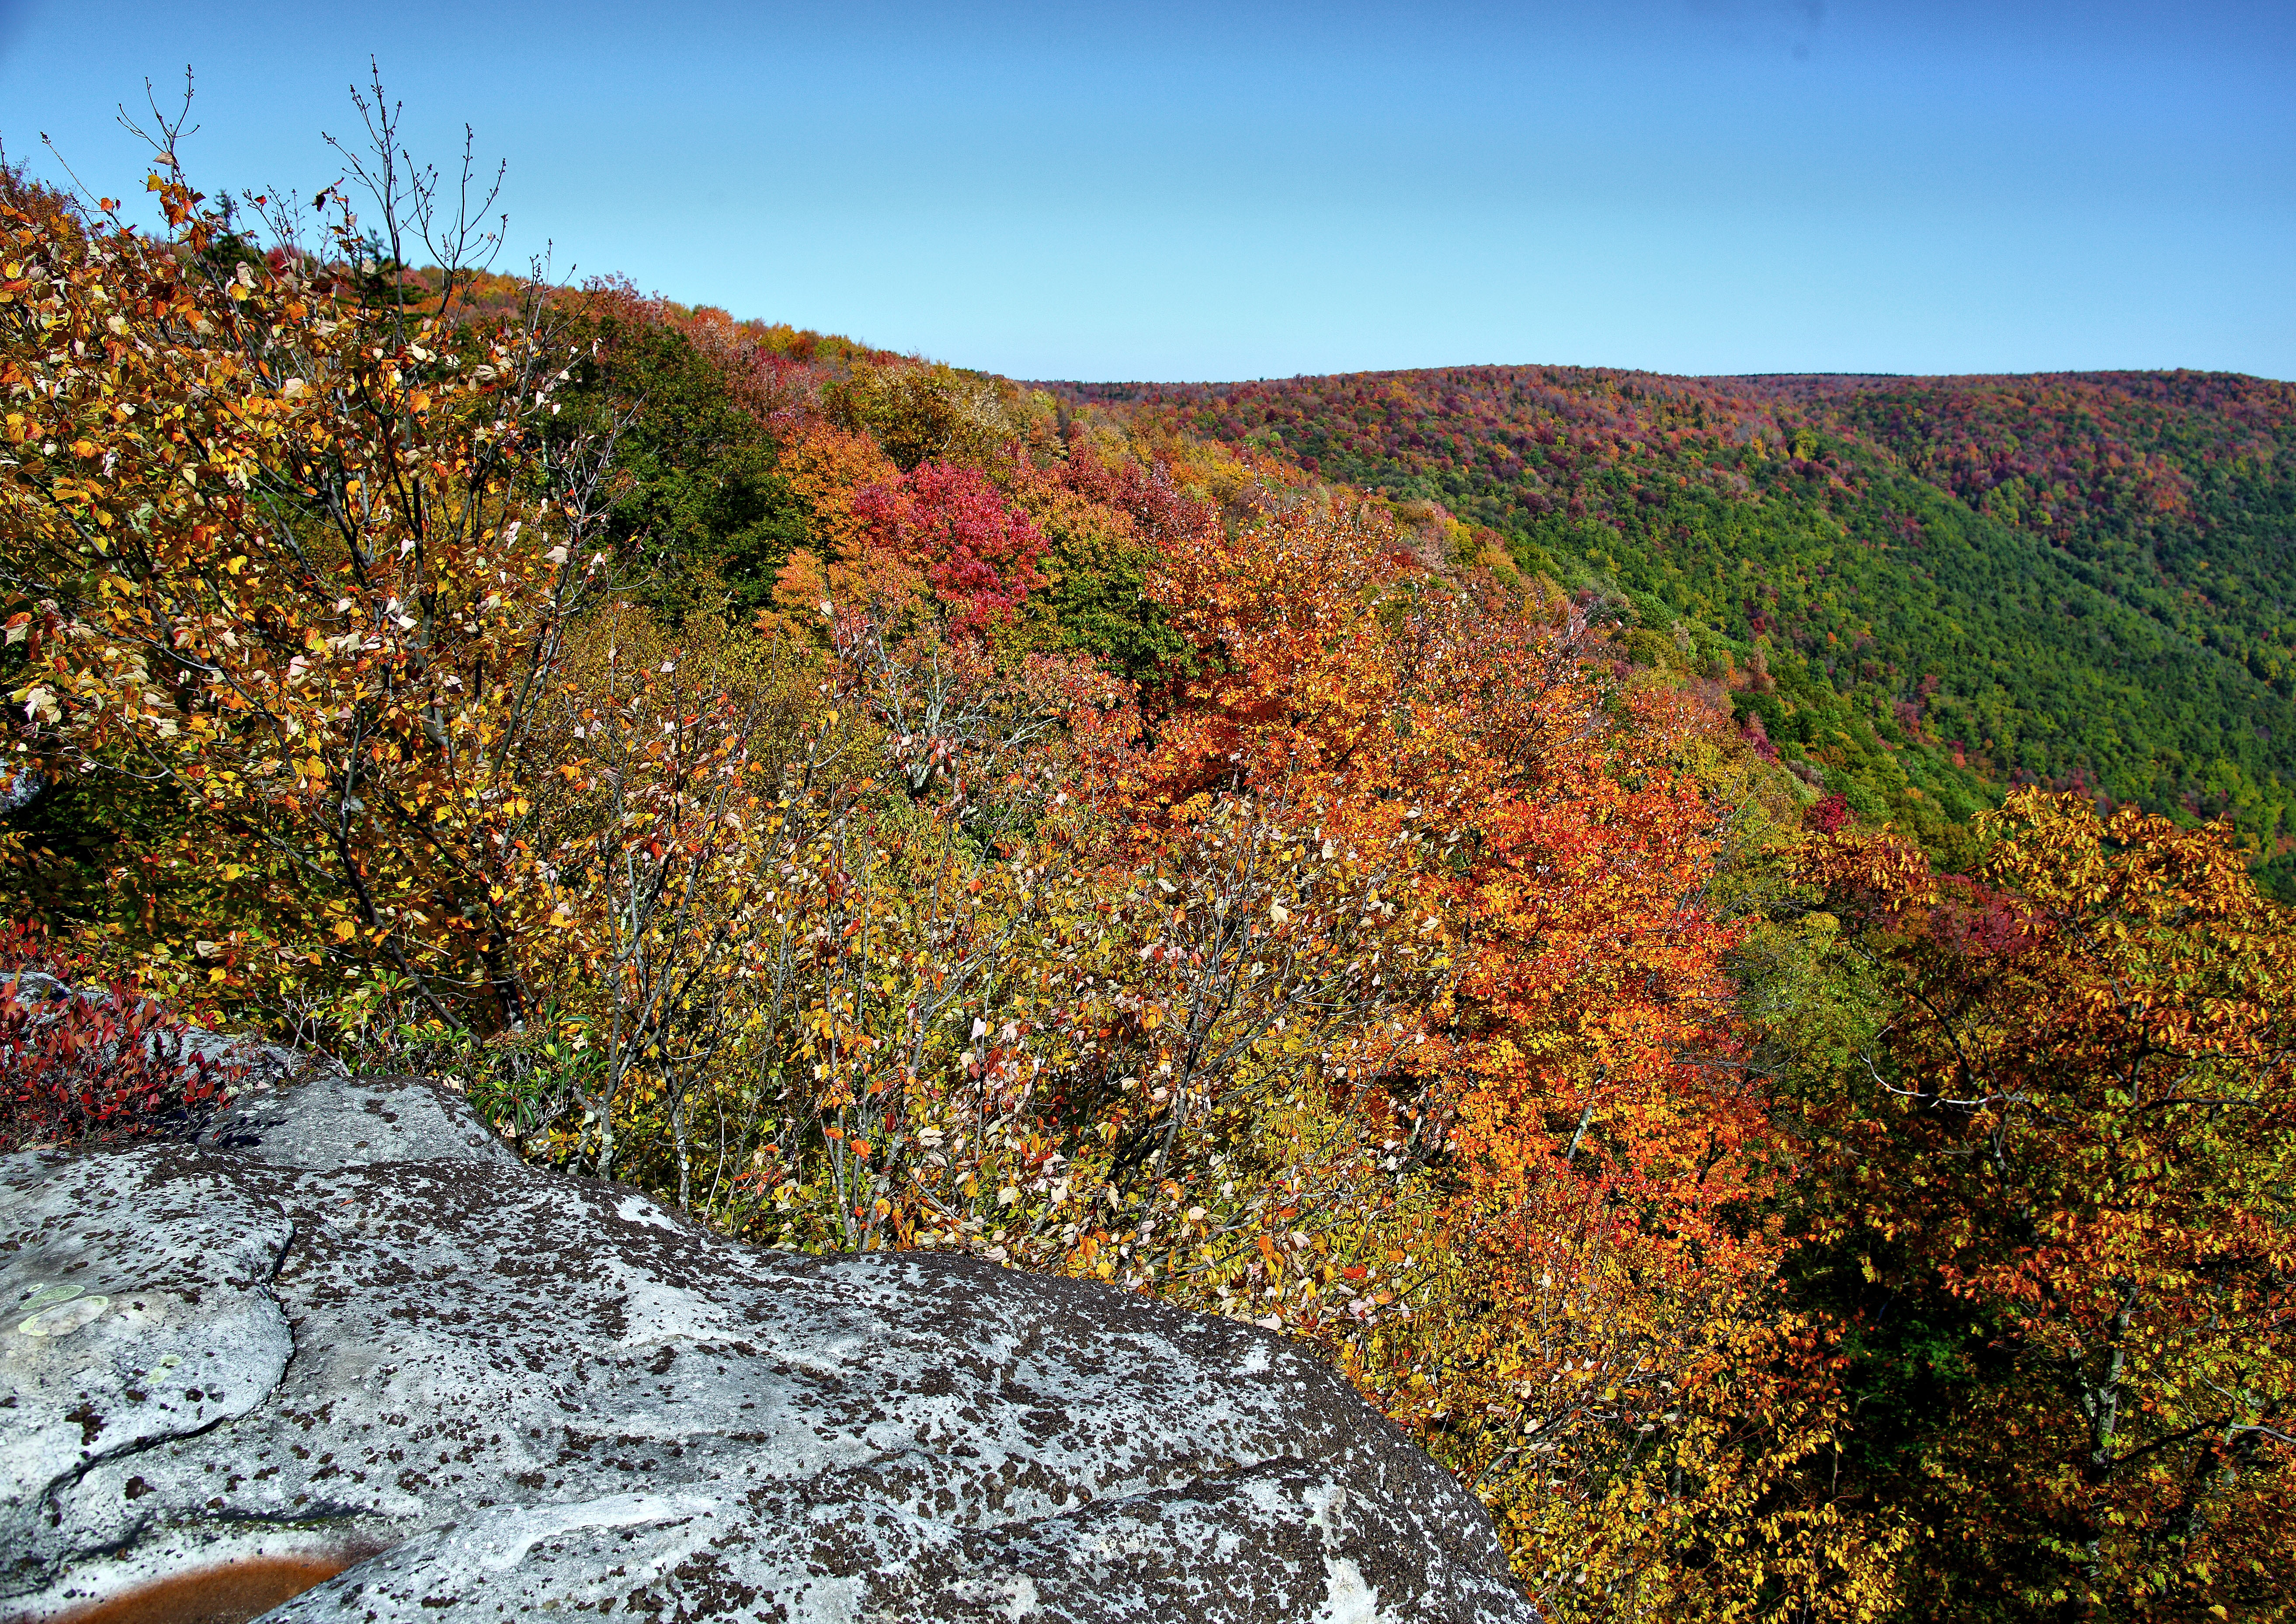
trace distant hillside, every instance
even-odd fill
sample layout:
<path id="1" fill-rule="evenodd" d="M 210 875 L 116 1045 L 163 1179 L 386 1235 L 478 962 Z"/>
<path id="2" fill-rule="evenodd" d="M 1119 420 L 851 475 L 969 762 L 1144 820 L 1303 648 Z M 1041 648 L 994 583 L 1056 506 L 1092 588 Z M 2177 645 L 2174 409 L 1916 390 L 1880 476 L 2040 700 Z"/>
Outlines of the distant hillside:
<path id="1" fill-rule="evenodd" d="M 2234 816 L 2274 891 L 2296 893 L 2296 384 L 2222 374 L 2140 373 L 1951 378 L 1795 376 L 1701 379 L 1562 367 L 1472 367 L 1209 385 L 1043 385 L 1059 396 L 1285 455 L 1322 477 L 1438 503 L 1564 586 L 1619 593 L 1647 629 L 1695 644 L 1694 660 L 1765 658 L 1776 687 L 1736 697 L 1787 759 L 1949 853 L 1955 821 L 2015 782 L 2070 785 L 2192 817 Z"/>

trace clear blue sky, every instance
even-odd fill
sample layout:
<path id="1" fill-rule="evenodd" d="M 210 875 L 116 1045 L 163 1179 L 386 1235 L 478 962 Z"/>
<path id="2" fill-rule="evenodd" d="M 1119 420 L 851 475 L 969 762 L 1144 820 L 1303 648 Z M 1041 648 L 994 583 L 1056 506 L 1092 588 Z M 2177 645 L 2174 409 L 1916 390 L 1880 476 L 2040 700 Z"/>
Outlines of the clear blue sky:
<path id="1" fill-rule="evenodd" d="M 1606 4 L 935 4 L 866 0 L 832 4 L 302 4 L 0 0 L 0 131 L 11 155 L 52 175 L 45 130 L 92 186 L 129 192 L 143 173 L 111 110 L 194 66 L 202 131 L 187 150 L 205 184 L 316 185 L 336 174 L 318 134 L 353 123 L 344 87 L 376 54 L 421 152 L 447 158 L 469 120 L 483 153 L 507 159 L 513 248 L 669 294 L 1020 376 L 1214 380 L 1458 363 L 1562 362 L 1695 373 L 1789 370 L 1932 372 L 2191 365 L 2296 378 L 2296 4 L 2289 1 L 1624 0 Z"/>

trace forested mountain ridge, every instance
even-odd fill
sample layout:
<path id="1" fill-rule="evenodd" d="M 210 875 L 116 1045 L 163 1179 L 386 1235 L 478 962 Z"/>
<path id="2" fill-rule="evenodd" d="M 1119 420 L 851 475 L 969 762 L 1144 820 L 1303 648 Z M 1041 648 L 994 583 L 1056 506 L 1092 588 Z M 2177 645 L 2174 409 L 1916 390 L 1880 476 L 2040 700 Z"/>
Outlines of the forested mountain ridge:
<path id="1" fill-rule="evenodd" d="M 2174 372 L 1895 380 L 1792 377 L 1749 381 L 1784 398 L 1813 402 L 1902 458 L 1908 468 L 1990 516 L 2048 540 L 2111 583 L 2111 591 L 2158 620 L 2234 658 L 2285 694 L 2292 677 L 2292 590 L 2296 588 L 2296 494 L 2283 462 L 2296 428 L 2296 384 L 2234 375 Z"/>
<path id="2" fill-rule="evenodd" d="M 2179 373 L 1925 379 L 1790 376 L 1701 379 L 1568 367 L 1466 367 L 1216 385 L 1044 385 L 1060 397 L 1286 455 L 1318 476 L 1443 505 L 1525 569 L 1582 589 L 1616 591 L 1653 632 L 1682 621 L 1709 660 L 1762 652 L 1776 685 L 1745 685 L 1734 702 L 1782 750 L 1871 816 L 1889 816 L 1949 849 L 1952 823 L 2013 783 L 2083 788 L 2186 817 L 2233 816 L 2276 891 L 2296 888 L 2296 385 L 2229 375 Z"/>

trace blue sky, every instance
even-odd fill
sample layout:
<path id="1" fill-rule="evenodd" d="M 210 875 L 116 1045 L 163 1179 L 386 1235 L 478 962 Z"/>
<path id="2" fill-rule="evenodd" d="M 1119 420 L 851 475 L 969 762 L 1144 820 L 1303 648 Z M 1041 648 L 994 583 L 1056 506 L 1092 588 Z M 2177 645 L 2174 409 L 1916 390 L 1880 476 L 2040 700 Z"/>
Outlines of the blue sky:
<path id="1" fill-rule="evenodd" d="M 355 124 L 345 88 L 375 54 L 421 155 L 447 159 L 469 121 L 482 154 L 506 159 L 514 254 L 550 250 L 560 271 L 625 273 L 646 289 L 1027 378 L 1226 379 L 1447 364 L 1558 362 L 1694 373 L 1783 371 L 1984 372 L 2186 365 L 2296 378 L 2296 5 L 2277 4 L 1624 0 L 1610 4 L 427 4 L 331 7 L 0 0 L 0 132 L 10 155 L 53 176 L 44 131 L 92 187 L 132 192 L 143 170 L 111 109 L 195 68 L 201 133 L 186 150 L 204 185 L 317 186 L 338 172 L 318 135 Z"/>

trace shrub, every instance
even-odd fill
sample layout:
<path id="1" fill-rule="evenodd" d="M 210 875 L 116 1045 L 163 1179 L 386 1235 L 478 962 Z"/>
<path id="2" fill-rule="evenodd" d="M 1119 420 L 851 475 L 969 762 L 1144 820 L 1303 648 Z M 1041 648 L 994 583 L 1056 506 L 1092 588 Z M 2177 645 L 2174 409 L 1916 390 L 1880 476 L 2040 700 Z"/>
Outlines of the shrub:
<path id="1" fill-rule="evenodd" d="M 56 972 L 78 967 L 70 961 L 41 960 L 23 952 L 21 936 L 0 954 L 0 1150 L 14 1151 L 34 1144 L 136 1136 L 194 1137 L 244 1075 L 245 1066 L 217 1058 L 201 1041 L 201 1029 L 168 1013 L 124 981 L 81 987 Z"/>

